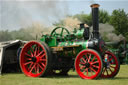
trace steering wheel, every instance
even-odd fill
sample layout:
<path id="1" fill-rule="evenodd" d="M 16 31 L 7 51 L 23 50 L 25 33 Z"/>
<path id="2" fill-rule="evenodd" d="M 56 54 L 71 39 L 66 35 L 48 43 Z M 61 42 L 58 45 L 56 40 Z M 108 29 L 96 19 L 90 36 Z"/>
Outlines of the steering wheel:
<path id="1" fill-rule="evenodd" d="M 57 27 L 52 31 L 50 36 L 63 37 L 64 36 L 64 34 L 66 32 L 66 34 L 70 34 L 70 32 L 66 28 L 63 27 Z M 59 29 L 61 29 L 59 30 Z M 66 31 L 64 32 L 64 31 Z M 58 30 L 58 31 L 57 31 Z"/>

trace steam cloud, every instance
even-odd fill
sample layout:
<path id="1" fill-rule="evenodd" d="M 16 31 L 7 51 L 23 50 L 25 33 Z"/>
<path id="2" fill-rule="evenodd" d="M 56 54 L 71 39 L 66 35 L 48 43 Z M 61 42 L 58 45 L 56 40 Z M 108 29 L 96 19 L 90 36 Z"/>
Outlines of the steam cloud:
<path id="1" fill-rule="evenodd" d="M 105 36 L 109 39 L 107 40 L 114 41 L 119 41 L 123 39 L 124 39 L 123 35 L 121 35 L 117 36 L 114 32 L 114 30 L 113 26 L 112 26 L 108 24 L 101 24 L 100 22 L 99 27 L 99 31 L 101 35 L 101 36 Z"/>
<path id="2" fill-rule="evenodd" d="M 55 0 L 0 0 L 0 30 L 3 29 L 17 29 L 22 27 L 25 28 L 27 27 L 32 29 L 23 29 L 29 33 L 31 33 L 33 37 L 36 37 L 36 35 L 41 36 L 43 32 L 45 34 L 50 34 L 49 31 L 50 33 L 52 29 L 56 27 L 53 26 L 52 28 L 51 26 L 53 22 L 57 22 L 55 21 L 60 20 L 65 17 L 68 13 L 68 6 L 66 2 L 65 1 Z M 111 25 L 105 24 L 100 24 L 99 26 L 99 30 L 101 34 L 101 36 L 105 36 L 104 35 L 111 41 L 120 41 L 118 40 L 123 39 L 123 36 L 121 35 L 117 36 L 117 35 L 113 33 L 114 29 Z M 64 27 L 68 28 L 69 31 L 73 31 L 73 28 L 78 28 L 78 24 L 81 22 L 77 19 L 75 19 L 71 17 L 68 17 L 64 19 Z M 94 0 L 90 0 L 92 1 L 89 3 L 94 3 Z M 51 27 L 47 27 L 48 26 L 49 26 Z"/>
<path id="3" fill-rule="evenodd" d="M 40 22 L 39 23 L 47 26 L 51 26 L 53 22 L 54 22 L 63 18 L 67 15 L 68 11 L 68 6 L 66 2 L 58 0 L 1 0 L 0 3 L 0 29 L 18 29 L 18 28 L 30 26 L 32 23 L 36 23 Z"/>
<path id="4" fill-rule="evenodd" d="M 39 40 L 41 36 L 43 34 L 50 34 L 51 32 L 55 27 L 56 26 L 44 27 L 44 25 L 41 25 L 38 21 L 37 23 L 33 23 L 31 28 L 30 26 L 28 29 L 24 29 L 26 32 L 31 33 L 32 36 L 34 37 L 38 36 Z M 79 28 L 79 25 L 77 25 L 81 22 L 76 18 L 71 17 L 67 17 L 62 21 L 64 21 L 63 26 L 63 27 L 67 28 L 71 33 L 74 29 L 75 28 Z M 56 30 L 59 31 L 60 34 L 60 30 Z M 62 25 L 59 26 L 62 27 Z"/>

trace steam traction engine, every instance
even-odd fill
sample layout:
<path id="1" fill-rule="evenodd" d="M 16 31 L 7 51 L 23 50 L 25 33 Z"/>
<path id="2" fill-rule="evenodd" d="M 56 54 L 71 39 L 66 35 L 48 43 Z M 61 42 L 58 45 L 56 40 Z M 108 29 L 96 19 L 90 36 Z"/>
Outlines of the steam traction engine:
<path id="1" fill-rule="evenodd" d="M 81 26 L 79 30 L 74 30 L 73 34 L 72 32 L 71 34 L 67 29 L 62 27 L 58 27 L 53 30 L 50 35 L 43 35 L 40 42 L 35 41 L 31 41 L 24 45 L 24 46 L 22 49 L 20 56 L 20 66 L 24 74 L 31 77 L 37 77 L 49 75 L 56 73 L 56 70 L 60 70 L 58 74 L 66 75 L 69 70 L 75 66 L 75 69 L 79 76 L 84 79 L 95 79 L 99 77 L 106 78 L 110 78 L 115 76 L 119 71 L 120 66 L 118 58 L 113 54 L 106 49 L 104 41 L 101 38 L 99 32 L 98 13 L 98 9 L 99 5 L 97 4 L 93 4 L 92 6 L 91 4 L 92 10 L 93 28 L 93 32 L 88 37 L 87 33 L 90 33 L 86 30 L 89 28 L 85 28 L 82 23 Z"/>

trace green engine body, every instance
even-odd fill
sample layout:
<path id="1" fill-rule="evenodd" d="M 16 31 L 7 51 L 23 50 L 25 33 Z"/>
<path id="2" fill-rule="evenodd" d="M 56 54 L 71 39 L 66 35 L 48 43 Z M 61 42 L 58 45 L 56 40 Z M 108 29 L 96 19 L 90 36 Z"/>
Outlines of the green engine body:
<path id="1" fill-rule="evenodd" d="M 69 68 L 65 65 L 68 65 L 70 69 L 74 65 L 73 63 L 76 57 L 80 51 L 90 48 L 88 49 L 94 49 L 98 51 L 99 52 L 101 51 L 99 51 L 101 39 L 97 39 L 93 38 L 89 39 L 84 39 L 85 31 L 86 28 L 79 28 L 78 30 L 74 29 L 74 30 L 71 34 L 66 28 L 62 27 L 56 27 L 51 33 L 50 35 L 47 34 L 42 36 L 41 41 L 41 42 L 45 42 L 50 48 L 51 52 L 52 50 L 52 55 L 54 56 L 52 61 L 53 61 L 54 66 L 53 64 L 54 69 L 67 68 Z"/>
<path id="2" fill-rule="evenodd" d="M 52 51 L 59 52 L 57 53 L 63 52 L 61 56 L 66 56 L 64 57 L 69 56 L 73 57 L 71 56 L 77 56 L 75 55 L 79 53 L 78 52 L 82 50 L 87 48 L 87 46 L 88 40 L 84 40 L 83 37 L 84 29 L 80 30 L 74 30 L 72 34 L 65 28 L 61 27 L 58 27 L 56 28 L 52 31 L 50 35 L 43 35 L 41 39 L 41 41 L 47 43 L 50 48 L 51 46 Z M 60 30 L 62 31 L 59 31 Z"/>

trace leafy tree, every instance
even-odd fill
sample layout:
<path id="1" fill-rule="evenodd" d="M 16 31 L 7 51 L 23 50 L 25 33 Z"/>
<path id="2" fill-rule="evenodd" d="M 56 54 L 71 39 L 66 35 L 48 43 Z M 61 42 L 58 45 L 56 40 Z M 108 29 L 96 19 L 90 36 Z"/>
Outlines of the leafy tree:
<path id="1" fill-rule="evenodd" d="M 8 30 L 4 30 L 6 31 L 0 31 L 0 41 L 7 41 L 12 39 L 12 37 Z"/>
<path id="2" fill-rule="evenodd" d="M 17 39 L 24 40 L 34 40 L 34 38 L 33 38 L 31 34 L 30 36 L 30 33 L 26 31 L 24 30 L 26 29 L 19 29 L 21 30 L 13 31 L 11 32 L 13 40 Z"/>
<path id="3" fill-rule="evenodd" d="M 126 32 L 125 35 L 126 40 L 128 41 L 128 32 Z"/>
<path id="4" fill-rule="evenodd" d="M 8 31 L 9 30 L 1 31 L 0 32 L 0 42 L 3 41 L 16 40 L 16 39 L 25 40 L 34 40 L 35 39 L 29 32 L 24 29 L 19 29 L 21 30 Z"/>
<path id="5" fill-rule="evenodd" d="M 85 23 L 89 25 L 90 27 L 92 25 L 92 21 L 91 14 L 85 14 L 82 12 L 83 13 L 74 15 L 74 17 L 81 21 L 83 23 Z"/>
<path id="6" fill-rule="evenodd" d="M 87 23 L 90 27 L 92 24 L 92 13 L 88 14 L 84 14 L 83 11 L 81 14 L 77 14 L 73 16 L 79 19 L 77 20 L 79 20 L 84 23 Z M 103 10 L 99 10 L 99 23 L 104 23 L 104 24 L 109 22 L 110 17 L 107 11 Z"/>
<path id="7" fill-rule="evenodd" d="M 109 24 L 110 23 L 115 29 L 115 33 L 118 35 L 121 34 L 126 37 L 127 35 L 128 37 L 128 13 L 127 15 L 123 9 L 117 9 L 119 10 L 114 10 L 112 13 L 110 20 Z"/>
<path id="8" fill-rule="evenodd" d="M 70 15 L 66 17 L 70 17 L 77 18 L 80 22 L 88 24 L 90 27 L 92 24 L 92 13 L 88 14 L 85 14 L 84 12 L 79 13 L 81 14 L 77 14 L 73 16 Z M 107 11 L 103 10 L 99 10 L 99 23 L 104 23 L 104 24 L 109 22 L 110 17 Z M 62 25 L 60 26 L 64 26 L 64 20 L 59 20 L 59 22 L 55 22 L 53 25 L 57 26 Z"/>
<path id="9" fill-rule="evenodd" d="M 107 11 L 103 10 L 99 10 L 99 22 L 104 24 L 109 22 L 110 17 Z"/>

